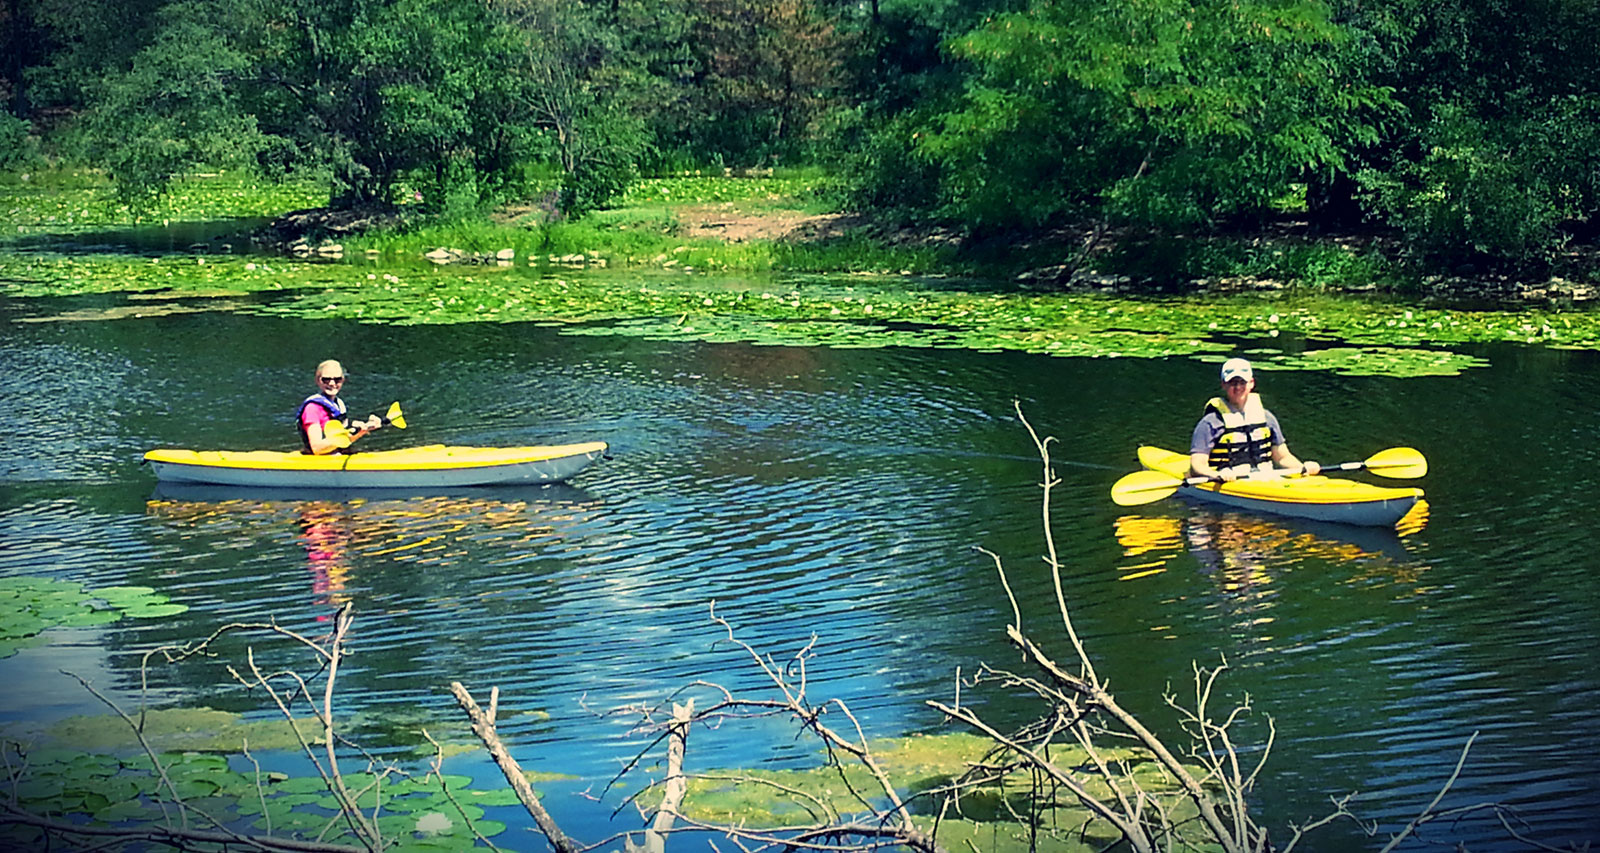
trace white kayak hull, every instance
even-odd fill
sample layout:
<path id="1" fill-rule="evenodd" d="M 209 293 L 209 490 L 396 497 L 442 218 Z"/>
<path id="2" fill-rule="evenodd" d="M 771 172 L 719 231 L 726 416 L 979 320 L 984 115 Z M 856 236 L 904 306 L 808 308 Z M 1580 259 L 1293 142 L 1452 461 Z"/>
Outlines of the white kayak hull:
<path id="1" fill-rule="evenodd" d="M 1393 527 L 1415 507 L 1421 498 L 1421 490 L 1410 490 L 1414 494 L 1338 503 L 1317 503 L 1293 502 L 1230 494 L 1211 486 L 1184 486 L 1179 489 L 1179 496 L 1190 500 L 1241 509 L 1315 521 L 1364 526 Z"/>

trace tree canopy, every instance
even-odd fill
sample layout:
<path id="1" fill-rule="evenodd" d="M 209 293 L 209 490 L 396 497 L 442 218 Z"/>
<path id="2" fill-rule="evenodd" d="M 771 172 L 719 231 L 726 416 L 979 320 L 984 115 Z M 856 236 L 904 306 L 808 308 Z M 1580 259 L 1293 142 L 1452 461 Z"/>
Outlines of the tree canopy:
<path id="1" fill-rule="evenodd" d="M 1468 260 L 1540 264 L 1572 238 L 1593 237 L 1600 179 L 1600 49 L 1593 38 L 1600 6 L 1585 0 L 653 0 L 123 0 L 85 10 L 63 0 L 7 0 L 0 12 L 7 48 L 0 83 L 9 111 L 0 121 L 10 163 L 30 130 L 52 148 L 105 167 L 130 200 L 161 192 L 173 175 L 204 165 L 244 165 L 266 172 L 323 175 L 339 205 L 395 202 L 402 186 L 437 213 L 464 213 L 559 186 L 558 204 L 571 215 L 603 205 L 643 170 L 820 163 L 835 169 L 852 204 L 881 216 L 931 221 L 979 234 L 1090 222 L 1156 230 L 1211 229 L 1261 218 L 1301 197 L 1315 221 L 1392 228 L 1419 257 L 1446 264 Z"/>

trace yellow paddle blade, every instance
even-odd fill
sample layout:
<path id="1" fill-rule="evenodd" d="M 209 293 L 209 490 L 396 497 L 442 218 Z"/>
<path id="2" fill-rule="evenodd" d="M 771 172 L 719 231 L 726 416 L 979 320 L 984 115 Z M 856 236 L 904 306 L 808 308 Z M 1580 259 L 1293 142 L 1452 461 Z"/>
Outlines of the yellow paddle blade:
<path id="1" fill-rule="evenodd" d="M 1184 481 L 1157 471 L 1146 470 L 1131 473 L 1119 479 L 1111 488 L 1111 496 L 1114 503 L 1121 506 L 1131 506 L 1149 503 L 1162 499 L 1173 494 Z"/>
<path id="2" fill-rule="evenodd" d="M 352 442 L 352 437 L 345 425 L 341 421 L 329 420 L 323 424 L 324 436 L 338 448 L 342 449 L 350 446 Z"/>
<path id="3" fill-rule="evenodd" d="M 1417 478 L 1425 476 L 1428 470 L 1427 461 L 1419 451 L 1405 446 L 1383 450 L 1366 459 L 1363 466 L 1382 476 L 1393 478 Z"/>
<path id="4" fill-rule="evenodd" d="M 385 420 L 391 425 L 399 429 L 406 429 L 406 424 L 400 406 L 398 402 L 393 402 L 389 408 L 385 416 Z"/>

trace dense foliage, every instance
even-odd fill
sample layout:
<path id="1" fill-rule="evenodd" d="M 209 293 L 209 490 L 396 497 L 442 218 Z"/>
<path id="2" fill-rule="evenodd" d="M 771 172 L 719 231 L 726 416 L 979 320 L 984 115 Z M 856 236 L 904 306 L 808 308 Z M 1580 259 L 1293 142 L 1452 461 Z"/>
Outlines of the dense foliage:
<path id="1" fill-rule="evenodd" d="M 1392 227 L 1418 261 L 1434 267 L 1509 264 L 1535 268 L 1557 256 L 1568 240 L 1593 238 L 1600 187 L 1600 6 L 1586 0 L 657 0 L 131 0 L 83 10 L 65 0 L 11 0 L 0 9 L 6 61 L 0 64 L 0 168 L 41 156 L 71 157 L 107 168 L 127 202 L 162 193 L 176 174 L 242 164 L 266 172 L 320 175 L 343 206 L 420 200 L 426 209 L 460 219 L 498 201 L 532 200 L 574 216 L 607 205 L 636 175 L 694 168 L 820 163 L 836 168 L 849 203 L 884 216 L 942 224 L 970 234 L 1014 233 L 1088 224 L 1170 234 L 1247 224 L 1302 203 L 1315 224 Z"/>

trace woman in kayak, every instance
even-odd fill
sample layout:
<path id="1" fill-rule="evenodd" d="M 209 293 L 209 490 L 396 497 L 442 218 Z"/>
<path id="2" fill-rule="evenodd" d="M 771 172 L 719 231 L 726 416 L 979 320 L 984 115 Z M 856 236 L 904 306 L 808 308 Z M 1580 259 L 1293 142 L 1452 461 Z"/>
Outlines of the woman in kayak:
<path id="1" fill-rule="evenodd" d="M 1313 475 L 1320 473 L 1320 465 L 1313 461 L 1301 462 L 1289 450 L 1276 417 L 1265 409 L 1254 389 L 1253 369 L 1247 359 L 1230 358 L 1223 364 L 1221 375 L 1223 394 L 1208 401 L 1204 415 L 1193 431 L 1190 452 L 1191 474 L 1215 480 L 1231 481 L 1255 471 L 1272 471 Z"/>
<path id="2" fill-rule="evenodd" d="M 346 404 L 338 397 L 346 376 L 339 361 L 329 359 L 319 364 L 315 372 L 315 381 L 318 391 L 302 402 L 294 417 L 304 453 L 318 455 L 330 454 L 343 449 L 364 435 L 381 427 L 383 420 L 376 415 L 370 416 L 355 433 L 350 431 L 353 424 L 347 413 Z M 329 428 L 330 423 L 338 423 L 338 428 Z"/>

